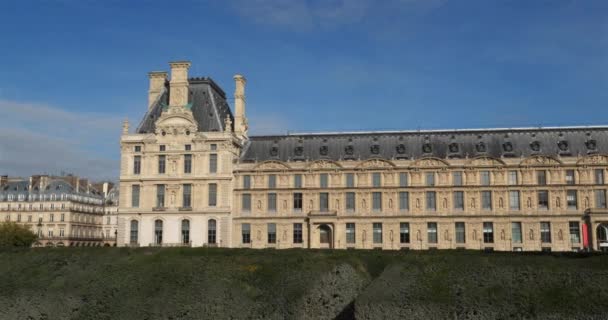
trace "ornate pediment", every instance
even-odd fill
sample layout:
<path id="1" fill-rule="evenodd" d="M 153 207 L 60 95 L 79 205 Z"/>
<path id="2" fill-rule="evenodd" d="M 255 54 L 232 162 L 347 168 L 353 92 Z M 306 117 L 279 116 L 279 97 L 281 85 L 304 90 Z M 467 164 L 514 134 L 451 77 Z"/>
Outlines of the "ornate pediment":
<path id="1" fill-rule="evenodd" d="M 434 158 L 423 158 L 413 162 L 411 166 L 414 167 L 445 167 L 450 165 L 444 161 L 440 159 Z"/>
<path id="2" fill-rule="evenodd" d="M 358 168 L 392 168 L 396 166 L 391 162 L 383 159 L 371 159 L 365 161 L 360 164 L 359 164 Z"/>
<path id="3" fill-rule="evenodd" d="M 469 160 L 468 165 L 473 166 L 501 166 L 506 164 L 501 160 L 489 157 L 477 157 L 479 158 L 474 158 Z"/>
<path id="4" fill-rule="evenodd" d="M 266 161 L 259 164 L 254 167 L 254 169 L 259 170 L 284 170 L 291 169 L 288 165 L 283 162 L 279 161 L 269 160 L 271 161 Z"/>
<path id="5" fill-rule="evenodd" d="M 316 160 L 318 161 L 311 162 L 308 166 L 309 169 L 338 169 L 342 168 L 342 166 L 336 162 L 327 160 Z"/>
<path id="6" fill-rule="evenodd" d="M 604 155 L 592 155 L 584 157 L 576 162 L 579 165 L 608 165 L 608 156 Z"/>
<path id="7" fill-rule="evenodd" d="M 155 123 L 156 129 L 156 134 L 165 135 L 170 135 L 189 134 L 198 131 L 198 127 L 190 109 L 183 107 L 169 107 L 168 109 L 163 111 L 161 115 Z"/>
<path id="8" fill-rule="evenodd" d="M 546 166 L 559 165 L 562 163 L 561 162 L 553 158 L 545 156 L 534 156 L 523 159 L 520 163 L 521 166 Z"/>

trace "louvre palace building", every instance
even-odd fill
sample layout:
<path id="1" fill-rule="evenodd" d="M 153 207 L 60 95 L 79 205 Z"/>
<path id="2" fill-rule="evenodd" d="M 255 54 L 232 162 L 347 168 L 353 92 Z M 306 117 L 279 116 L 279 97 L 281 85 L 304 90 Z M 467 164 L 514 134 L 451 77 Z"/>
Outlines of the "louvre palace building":
<path id="1" fill-rule="evenodd" d="M 608 249 L 608 212 L 606 200 L 608 157 L 608 127 L 562 127 L 540 128 L 432 130 L 371 132 L 345 132 L 264 136 L 249 136 L 246 112 L 245 77 L 235 75 L 234 112 L 230 109 L 226 93 L 210 78 L 193 78 L 188 75 L 189 61 L 170 62 L 171 75 L 165 72 L 149 72 L 148 108 L 142 108 L 143 119 L 134 129 L 125 121 L 121 138 L 121 159 L 117 242 L 119 246 L 209 246 L 259 248 L 412 249 L 467 249 L 509 251 L 571 251 Z"/>

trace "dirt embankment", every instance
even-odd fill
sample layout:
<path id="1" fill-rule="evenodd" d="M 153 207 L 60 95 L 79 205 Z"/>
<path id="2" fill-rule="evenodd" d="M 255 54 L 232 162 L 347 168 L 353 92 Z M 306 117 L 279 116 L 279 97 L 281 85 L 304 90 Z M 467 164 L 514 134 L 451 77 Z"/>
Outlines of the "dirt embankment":
<path id="1" fill-rule="evenodd" d="M 475 252 L 417 252 L 265 250 L 188 249 L 164 249 L 66 248 L 16 251 L 0 251 L 0 319 L 354 319 L 608 319 L 608 256 L 486 254 Z"/>

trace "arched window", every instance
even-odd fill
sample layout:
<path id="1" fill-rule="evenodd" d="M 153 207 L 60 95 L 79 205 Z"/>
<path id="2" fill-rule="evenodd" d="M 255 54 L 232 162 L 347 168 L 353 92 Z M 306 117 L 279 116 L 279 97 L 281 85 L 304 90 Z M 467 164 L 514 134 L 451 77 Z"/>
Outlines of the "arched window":
<path id="1" fill-rule="evenodd" d="M 182 222 L 181 226 L 182 242 L 184 244 L 189 244 L 190 240 L 189 238 L 190 234 L 190 221 L 186 219 L 185 218 Z"/>
<path id="2" fill-rule="evenodd" d="M 132 220 L 130 224 L 130 243 L 133 244 L 137 244 L 138 242 L 138 221 L 136 220 Z"/>
<path id="3" fill-rule="evenodd" d="M 216 244 L 216 220 L 212 219 L 208 221 L 208 244 Z"/>
<path id="4" fill-rule="evenodd" d="M 158 245 L 162 244 L 163 227 L 163 223 L 162 220 L 156 220 L 155 223 L 155 228 L 154 232 L 155 238 L 155 244 Z"/>

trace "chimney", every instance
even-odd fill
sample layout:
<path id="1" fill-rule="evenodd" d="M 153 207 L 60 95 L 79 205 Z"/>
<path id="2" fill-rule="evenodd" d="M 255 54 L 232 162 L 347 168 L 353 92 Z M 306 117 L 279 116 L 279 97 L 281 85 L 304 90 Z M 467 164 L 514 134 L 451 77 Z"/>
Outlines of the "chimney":
<path id="1" fill-rule="evenodd" d="M 45 189 L 48 186 L 49 182 L 49 176 L 47 175 L 41 175 L 39 178 L 39 190 L 41 191 Z"/>
<path id="2" fill-rule="evenodd" d="M 188 89 L 188 70 L 191 65 L 190 61 L 178 61 L 174 62 L 170 62 L 171 71 L 170 90 L 170 96 L 169 107 L 185 107 L 188 103 L 188 98 L 189 94 Z"/>
<path id="3" fill-rule="evenodd" d="M 163 89 L 167 78 L 167 72 L 161 71 L 148 72 L 149 82 L 148 110 L 150 110 L 154 103 L 159 96 Z"/>
<path id="4" fill-rule="evenodd" d="M 0 187 L 2 187 L 6 185 L 7 183 L 8 185 L 8 177 L 7 175 L 3 175 L 1 176 L 0 177 Z"/>
<path id="5" fill-rule="evenodd" d="M 245 87 L 246 81 L 245 77 L 239 74 L 234 75 L 235 85 L 235 92 L 234 96 L 235 100 L 235 121 L 234 128 L 236 133 L 246 136 L 248 127 L 247 120 L 245 116 Z"/>

